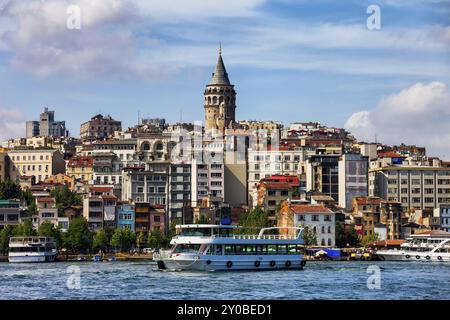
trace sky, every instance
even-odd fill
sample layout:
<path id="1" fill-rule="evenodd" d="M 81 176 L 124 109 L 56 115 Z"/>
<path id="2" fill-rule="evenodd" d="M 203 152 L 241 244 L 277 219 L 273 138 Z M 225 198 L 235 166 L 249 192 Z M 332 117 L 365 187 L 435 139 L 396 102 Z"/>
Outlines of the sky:
<path id="1" fill-rule="evenodd" d="M 123 122 L 125 128 L 136 124 L 138 117 L 165 118 L 169 122 L 203 121 L 203 92 L 217 61 L 219 42 L 229 76 L 237 92 L 237 120 L 275 120 L 283 123 L 317 121 L 327 125 L 347 128 L 360 140 L 397 144 L 404 143 L 425 146 L 429 155 L 450 159 L 450 0 L 314 0 L 226 0 L 0 0 L 0 140 L 25 135 L 25 120 L 36 120 L 45 106 L 55 111 L 56 120 L 65 120 L 71 135 L 79 136 L 79 125 L 98 113 L 107 114 Z M 380 29 L 367 28 L 373 12 L 367 10 L 370 5 L 377 5 L 380 10 Z M 72 5 L 79 9 L 80 29 L 67 27 L 73 23 L 74 12 Z"/>

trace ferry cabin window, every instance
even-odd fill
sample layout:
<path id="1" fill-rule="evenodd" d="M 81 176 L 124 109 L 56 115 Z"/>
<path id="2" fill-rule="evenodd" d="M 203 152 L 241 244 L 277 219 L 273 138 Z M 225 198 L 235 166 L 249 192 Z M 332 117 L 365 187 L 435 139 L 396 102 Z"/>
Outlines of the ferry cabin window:
<path id="1" fill-rule="evenodd" d="M 200 248 L 200 244 L 177 244 L 173 250 L 173 253 L 196 253 L 198 252 Z"/>
<path id="2" fill-rule="evenodd" d="M 41 247 L 13 247 L 8 250 L 11 252 L 51 252 L 52 250 L 52 248 L 48 247 L 49 248 Z"/>
<path id="3" fill-rule="evenodd" d="M 220 235 L 222 237 L 228 237 L 232 235 L 232 229 L 228 228 L 214 228 L 213 231 L 214 235 Z"/>
<path id="4" fill-rule="evenodd" d="M 299 245 L 224 245 L 224 251 L 225 255 L 277 255 L 298 254 L 303 252 L 303 247 Z M 210 251 L 211 253 L 215 251 Z"/>
<path id="5" fill-rule="evenodd" d="M 197 236 L 210 237 L 212 234 L 212 229 L 210 228 L 183 228 L 181 231 L 181 236 Z"/>

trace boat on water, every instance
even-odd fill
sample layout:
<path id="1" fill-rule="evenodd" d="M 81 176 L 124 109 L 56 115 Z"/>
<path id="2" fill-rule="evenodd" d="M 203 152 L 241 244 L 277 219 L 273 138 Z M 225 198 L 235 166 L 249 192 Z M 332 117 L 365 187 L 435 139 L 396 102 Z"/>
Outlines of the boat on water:
<path id="1" fill-rule="evenodd" d="M 450 262 L 450 233 L 437 230 L 429 231 L 422 233 L 413 234 L 408 238 L 407 238 L 405 243 L 401 244 L 400 249 L 380 250 L 375 253 L 381 260 L 400 261 L 421 261 Z"/>
<path id="2" fill-rule="evenodd" d="M 9 247 L 8 258 L 9 262 L 17 263 L 36 262 L 54 262 L 58 254 L 55 243 L 53 238 L 49 237 L 43 237 L 37 236 L 35 237 L 11 237 L 9 243 Z"/>
<path id="3" fill-rule="evenodd" d="M 295 227 L 285 228 L 274 227 L 261 229 L 259 234 L 243 235 L 235 233 L 239 227 L 228 225 L 200 225 L 190 224 L 176 226 L 178 235 L 172 238 L 170 243 L 172 246 L 170 250 L 161 251 L 153 254 L 159 269 L 176 270 L 219 271 L 242 270 L 265 270 L 288 269 L 301 269 L 305 266 L 303 241 L 302 236 L 303 229 Z M 281 229 L 294 229 L 294 234 L 267 234 L 268 230 L 272 232 Z"/>

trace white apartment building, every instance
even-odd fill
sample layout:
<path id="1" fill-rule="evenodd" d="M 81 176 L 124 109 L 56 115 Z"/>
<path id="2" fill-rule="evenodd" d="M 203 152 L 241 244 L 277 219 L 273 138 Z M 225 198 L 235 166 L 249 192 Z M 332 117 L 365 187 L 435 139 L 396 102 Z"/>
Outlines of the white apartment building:
<path id="1" fill-rule="evenodd" d="M 256 206 L 257 199 L 254 197 L 257 184 L 258 184 L 261 179 L 273 175 L 301 175 L 305 173 L 305 162 L 307 157 L 315 153 L 315 150 L 305 147 L 298 146 L 294 148 L 285 148 L 281 147 L 277 149 L 258 150 L 248 149 L 248 194 L 249 204 Z"/>

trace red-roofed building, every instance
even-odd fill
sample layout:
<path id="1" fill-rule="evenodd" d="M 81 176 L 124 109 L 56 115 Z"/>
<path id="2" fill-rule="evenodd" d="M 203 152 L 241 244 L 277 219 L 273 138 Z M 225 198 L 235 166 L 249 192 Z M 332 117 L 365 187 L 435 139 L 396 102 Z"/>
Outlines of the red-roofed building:
<path id="1" fill-rule="evenodd" d="M 93 160 L 92 156 L 77 156 L 69 159 L 66 169 L 66 174 L 78 180 L 85 182 L 89 182 L 93 180 Z"/>
<path id="2" fill-rule="evenodd" d="M 277 223 L 278 227 L 303 227 L 313 231 L 316 235 L 316 239 L 315 243 L 309 243 L 309 245 L 315 244 L 319 246 L 335 247 L 335 213 L 331 210 L 322 205 L 314 204 L 297 204 L 287 200 L 281 203 L 280 211 L 277 218 Z M 282 229 L 283 233 L 294 235 L 295 229 L 287 229 Z"/>
<path id="3" fill-rule="evenodd" d="M 269 215 L 269 219 L 275 223 L 277 210 L 280 204 L 287 199 L 291 199 L 295 196 L 298 196 L 300 179 L 296 176 L 288 176 L 274 175 L 269 177 L 262 179 L 258 185 L 256 190 L 257 194 L 257 205 L 263 208 Z"/>

